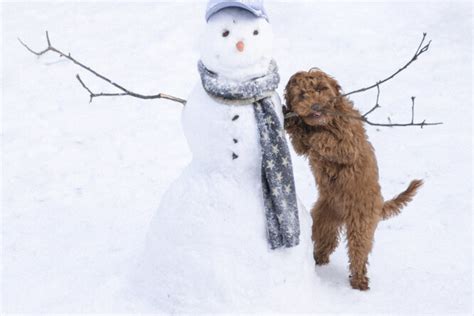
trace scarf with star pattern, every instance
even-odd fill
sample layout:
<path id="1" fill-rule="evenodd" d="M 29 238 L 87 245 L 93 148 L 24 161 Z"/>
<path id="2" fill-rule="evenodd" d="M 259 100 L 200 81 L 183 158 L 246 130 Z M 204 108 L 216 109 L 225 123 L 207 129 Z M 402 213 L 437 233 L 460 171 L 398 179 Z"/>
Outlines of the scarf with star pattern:
<path id="1" fill-rule="evenodd" d="M 265 211 L 267 234 L 268 241 L 271 249 L 294 247 L 299 244 L 300 227 L 299 222 L 297 201 L 290 152 L 283 131 L 283 127 L 276 112 L 271 98 L 278 86 L 280 79 L 276 62 L 272 61 L 266 75 L 246 81 L 240 82 L 227 80 L 208 70 L 200 60 L 198 67 L 204 89 L 217 102 L 230 105 L 253 105 L 255 117 L 259 132 L 262 158 L 262 183 Z"/>

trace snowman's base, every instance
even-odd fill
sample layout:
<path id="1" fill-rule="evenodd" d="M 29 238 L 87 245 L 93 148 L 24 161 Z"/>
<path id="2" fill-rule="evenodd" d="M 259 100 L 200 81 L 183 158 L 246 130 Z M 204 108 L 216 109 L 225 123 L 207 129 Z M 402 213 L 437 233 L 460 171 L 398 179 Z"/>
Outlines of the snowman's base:
<path id="1" fill-rule="evenodd" d="M 219 173 L 210 173 L 205 176 L 189 167 L 167 192 L 149 230 L 147 246 L 138 266 L 135 287 L 162 312 L 267 312 L 272 310 L 276 312 L 296 312 L 314 299 L 317 280 L 312 253 L 310 234 L 311 219 L 307 211 L 300 207 L 301 241 L 297 247 L 282 249 L 270 250 L 265 233 L 265 226 L 261 192 L 261 188 L 251 188 L 245 184 L 245 176 L 241 175 L 237 178 Z"/>

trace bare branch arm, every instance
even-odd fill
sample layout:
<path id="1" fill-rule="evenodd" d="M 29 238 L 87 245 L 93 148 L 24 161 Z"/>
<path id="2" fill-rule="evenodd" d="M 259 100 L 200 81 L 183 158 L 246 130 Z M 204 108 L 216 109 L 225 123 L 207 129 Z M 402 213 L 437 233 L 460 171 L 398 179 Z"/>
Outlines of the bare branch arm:
<path id="1" fill-rule="evenodd" d="M 349 117 L 348 118 L 360 120 L 372 126 L 387 127 L 400 127 L 417 126 L 422 128 L 426 126 L 442 125 L 443 123 L 439 122 L 435 123 L 429 123 L 425 120 L 416 124 L 414 120 L 415 110 L 415 97 L 412 97 L 412 113 L 411 122 L 407 123 L 392 123 L 388 117 L 389 123 L 379 123 L 373 122 L 368 119 L 368 116 L 376 110 L 380 108 L 380 97 L 381 91 L 380 86 L 384 83 L 392 79 L 408 67 L 430 48 L 431 41 L 424 45 L 427 33 L 423 33 L 422 39 L 414 55 L 405 65 L 389 76 L 382 80 L 376 82 L 375 84 L 349 92 L 336 97 L 327 102 L 335 102 L 337 99 L 346 97 L 350 95 L 365 92 L 375 88 L 377 89 L 377 93 L 375 105 L 368 111 L 364 114 L 360 116 L 349 116 L 345 114 L 333 111 L 324 113 L 329 115 Z M 295 112 L 289 112 L 285 114 L 285 120 L 298 116 Z"/>
<path id="2" fill-rule="evenodd" d="M 105 81 L 116 88 L 123 92 L 121 93 L 95 93 L 90 90 L 81 79 L 79 75 L 75 75 L 77 79 L 83 88 L 89 93 L 90 97 L 90 103 L 96 97 L 124 96 L 129 96 L 137 98 L 150 100 L 151 99 L 165 99 L 183 104 L 184 105 L 186 104 L 186 100 L 172 96 L 166 94 L 160 93 L 153 95 L 145 95 L 134 92 L 126 88 L 119 84 L 114 82 L 105 76 L 101 74 L 72 57 L 70 53 L 66 54 L 60 50 L 51 45 L 48 31 L 46 31 L 47 48 L 41 51 L 35 51 L 25 44 L 22 40 L 18 38 L 19 42 L 30 52 L 34 54 L 39 57 L 45 54 L 50 51 L 56 53 L 61 57 L 63 57 L 69 60 L 75 64 L 91 73 L 97 77 Z"/>

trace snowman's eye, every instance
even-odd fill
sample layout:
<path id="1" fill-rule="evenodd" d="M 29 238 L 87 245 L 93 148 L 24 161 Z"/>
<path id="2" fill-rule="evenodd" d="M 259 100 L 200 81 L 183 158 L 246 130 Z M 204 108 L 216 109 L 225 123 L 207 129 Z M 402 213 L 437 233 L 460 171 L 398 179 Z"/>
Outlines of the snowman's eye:
<path id="1" fill-rule="evenodd" d="M 253 33 L 254 37 L 255 36 L 259 35 L 259 31 L 257 30 L 256 29 Z"/>
<path id="2" fill-rule="evenodd" d="M 224 37 L 228 37 L 230 33 L 230 31 L 226 30 L 222 33 L 223 38 Z"/>

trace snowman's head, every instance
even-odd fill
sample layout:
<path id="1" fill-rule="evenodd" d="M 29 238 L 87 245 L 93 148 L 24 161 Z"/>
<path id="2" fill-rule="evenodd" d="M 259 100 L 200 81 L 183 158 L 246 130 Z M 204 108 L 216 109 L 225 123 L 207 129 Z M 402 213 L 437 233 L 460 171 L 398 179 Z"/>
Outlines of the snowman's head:
<path id="1" fill-rule="evenodd" d="M 271 26 L 265 18 L 256 16 L 250 12 L 246 10 L 238 8 L 226 8 L 214 14 L 209 20 L 203 36 L 200 43 L 201 49 L 201 59 L 205 66 L 210 70 L 225 78 L 235 80 L 246 80 L 264 75 L 267 71 L 272 58 L 272 54 L 273 34 Z"/>

